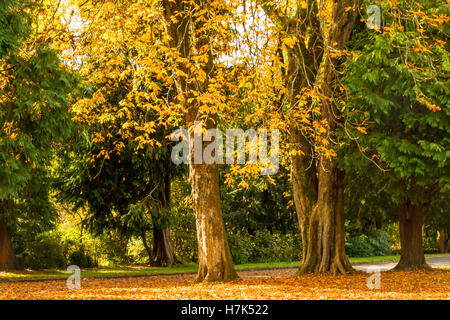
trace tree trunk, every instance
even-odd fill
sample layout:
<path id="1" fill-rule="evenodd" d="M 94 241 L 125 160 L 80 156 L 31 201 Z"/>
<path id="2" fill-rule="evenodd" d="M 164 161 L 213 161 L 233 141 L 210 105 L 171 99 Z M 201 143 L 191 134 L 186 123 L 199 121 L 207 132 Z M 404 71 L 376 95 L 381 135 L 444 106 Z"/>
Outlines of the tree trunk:
<path id="1" fill-rule="evenodd" d="M 420 269 L 428 269 L 429 267 L 426 263 L 422 245 L 423 233 L 423 208 L 422 204 L 411 204 L 409 200 L 401 202 L 398 207 L 399 217 L 400 240 L 401 244 L 401 255 L 400 260 L 394 270 L 407 270 L 419 268 Z"/>
<path id="2" fill-rule="evenodd" d="M 178 262 L 173 249 L 170 233 L 170 228 L 167 223 L 166 226 L 162 228 L 154 223 L 153 228 L 153 252 L 151 262 L 151 266 L 166 266 L 170 267 Z M 163 211 L 170 208 L 171 186 L 171 159 L 169 156 L 166 161 L 162 164 L 159 195 L 160 205 L 160 214 L 164 214 Z M 168 153 L 170 155 L 170 147 Z"/>
<path id="3" fill-rule="evenodd" d="M 184 72 L 174 77 L 178 95 L 177 100 L 184 107 L 183 114 L 186 125 L 192 127 L 195 121 L 205 121 L 207 129 L 215 128 L 217 121 L 207 114 L 199 111 L 207 102 L 196 98 L 208 91 L 209 79 L 214 76 L 215 66 L 213 52 L 208 49 L 206 62 L 199 67 L 208 77 L 203 80 L 199 80 L 196 74 L 192 72 L 192 66 L 198 66 L 199 62 L 194 60 L 198 53 L 211 45 L 210 35 L 197 31 L 207 28 L 208 19 L 219 11 L 216 3 L 210 1 L 198 2 L 198 8 L 187 2 L 179 0 L 162 0 L 161 2 L 170 38 L 169 46 L 183 59 L 175 59 L 172 64 L 174 74 L 178 74 L 175 68 Z M 196 216 L 196 224 L 198 245 L 199 267 L 196 281 L 227 281 L 237 278 L 227 240 L 223 221 L 220 194 L 218 169 L 217 164 L 193 163 L 193 154 L 191 154 L 190 169 L 190 182 L 193 201 L 193 206 Z M 203 15 L 198 16 L 200 8 L 212 13 L 207 18 Z M 203 144 L 202 153 L 205 147 Z"/>
<path id="4" fill-rule="evenodd" d="M 0 219 L 0 270 L 13 270 L 17 267 L 15 255 L 13 246 L 7 228 L 6 224 Z"/>
<path id="5" fill-rule="evenodd" d="M 300 35 L 307 35 L 308 41 L 303 43 L 301 40 L 297 45 L 287 49 L 287 55 L 288 63 L 284 80 L 287 89 L 291 113 L 288 118 L 290 148 L 295 152 L 291 155 L 292 167 L 292 174 L 291 178 L 292 184 L 293 200 L 301 233 L 302 245 L 302 263 L 307 255 L 309 221 L 314 205 L 317 200 L 317 174 L 311 135 L 302 131 L 302 119 L 295 115 L 299 110 L 306 107 L 299 105 L 300 96 L 304 98 L 304 92 L 314 85 L 323 55 L 323 42 L 320 30 L 320 24 L 317 18 L 318 8 L 314 2 L 310 2 L 307 9 L 299 10 L 297 19 L 283 21 L 282 29 L 293 37 L 300 38 Z M 266 13 L 271 16 L 272 8 L 265 7 Z M 309 96 L 307 106 L 311 106 L 312 100 Z"/>
<path id="6" fill-rule="evenodd" d="M 310 220 L 307 253 L 304 261 L 299 270 L 299 274 L 312 273 L 322 273 L 345 274 L 353 270 L 345 252 L 344 201 L 344 173 L 337 168 L 336 160 L 332 156 L 322 153 L 319 158 L 318 169 L 318 191 L 317 202 L 314 207 Z M 344 50 L 351 36 L 359 10 L 359 0 L 347 0 L 341 1 L 335 0 L 333 4 L 333 11 L 327 46 L 328 50 L 324 63 L 323 79 L 321 92 L 322 96 L 321 117 L 326 123 L 326 134 L 323 138 L 333 143 L 335 138 L 336 125 L 342 121 L 339 109 L 335 101 L 338 97 L 338 72 L 341 68 L 342 58 L 339 53 Z"/>
<path id="7" fill-rule="evenodd" d="M 231 252 L 228 245 L 225 232 L 222 214 L 222 210 L 219 187 L 218 170 L 217 165 L 195 164 L 190 163 L 190 180 L 192 189 L 193 205 L 196 215 L 196 224 L 198 244 L 199 269 L 196 281 L 228 281 L 237 278 L 232 259 Z"/>
<path id="8" fill-rule="evenodd" d="M 384 231 L 384 227 L 383 218 L 382 216 L 378 216 L 375 220 L 374 225 L 375 229 L 382 231 Z"/>
<path id="9" fill-rule="evenodd" d="M 443 230 L 439 230 L 438 233 L 439 252 L 442 253 L 449 253 L 450 245 L 450 234 Z"/>
<path id="10" fill-rule="evenodd" d="M 149 264 L 151 265 L 153 260 L 153 256 L 152 251 L 148 244 L 146 235 L 146 231 L 143 229 L 141 232 L 141 238 L 143 242 L 143 244 L 145 248 L 148 255 L 149 260 Z"/>
<path id="11" fill-rule="evenodd" d="M 174 253 L 170 237 L 170 228 L 160 229 L 154 226 L 153 231 L 153 259 L 151 263 L 152 266 L 165 266 L 170 267 L 175 264 L 177 260 Z"/>
<path id="12" fill-rule="evenodd" d="M 302 262 L 304 262 L 306 257 L 308 242 L 308 236 L 309 220 L 315 203 L 317 199 L 317 184 L 316 169 L 312 155 L 306 156 L 305 152 L 311 153 L 312 149 L 310 147 L 308 151 L 302 151 L 304 155 L 298 155 L 296 154 L 292 156 L 292 178 L 293 198 L 301 234 L 302 246 Z M 297 145 L 301 147 L 307 147 L 310 145 L 302 135 L 294 127 L 290 131 L 290 137 L 291 143 L 295 149 Z"/>
<path id="13" fill-rule="evenodd" d="M 317 204 L 315 206 L 311 218 L 309 229 L 308 245 L 306 258 L 299 270 L 299 274 L 314 273 L 320 273 L 345 274 L 353 270 L 345 252 L 344 206 L 344 174 L 334 166 L 333 159 L 322 160 L 322 164 L 327 164 L 327 168 L 321 168 L 319 172 L 319 191 Z"/>

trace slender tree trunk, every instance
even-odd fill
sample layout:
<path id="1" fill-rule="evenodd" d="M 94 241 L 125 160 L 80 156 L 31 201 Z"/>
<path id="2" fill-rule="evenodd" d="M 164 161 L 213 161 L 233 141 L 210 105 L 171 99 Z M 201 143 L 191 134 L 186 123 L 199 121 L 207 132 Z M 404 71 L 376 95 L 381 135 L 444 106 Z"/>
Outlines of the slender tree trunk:
<path id="1" fill-rule="evenodd" d="M 309 219 L 313 210 L 313 206 L 317 199 L 317 184 L 316 169 L 312 155 L 306 156 L 304 151 L 304 155 L 292 155 L 292 178 L 293 198 L 301 234 L 302 244 L 302 262 L 304 262 L 306 257 L 308 242 Z M 310 145 L 306 140 L 296 129 L 292 128 L 290 131 L 291 137 L 291 144 L 294 146 L 308 147 Z M 312 152 L 312 148 L 309 148 L 308 153 Z"/>
<path id="2" fill-rule="evenodd" d="M 0 270 L 13 270 L 17 267 L 15 255 L 14 250 L 9 234 L 6 224 L 0 219 Z"/>
<path id="3" fill-rule="evenodd" d="M 411 204 L 409 200 L 406 200 L 399 204 L 398 208 L 401 249 L 401 255 L 400 260 L 394 270 L 407 270 L 419 268 L 420 269 L 428 269 L 429 267 L 426 263 L 422 245 L 423 237 L 423 208 L 422 204 Z"/>
<path id="4" fill-rule="evenodd" d="M 439 230 L 438 233 L 439 253 L 449 253 L 450 245 L 450 235 L 444 230 Z"/>
<path id="5" fill-rule="evenodd" d="M 153 260 L 153 256 L 152 251 L 148 244 L 146 235 L 146 231 L 143 229 L 141 231 L 141 236 L 143 243 L 144 246 L 148 255 L 149 260 L 149 264 L 151 265 Z"/>
<path id="6" fill-rule="evenodd" d="M 320 24 L 317 18 L 318 9 L 315 3 L 310 1 L 307 9 L 299 10 L 297 19 L 284 21 L 283 29 L 289 34 L 297 38 L 309 31 L 308 42 L 300 42 L 288 50 L 287 54 L 288 62 L 284 80 L 287 88 L 290 107 L 294 115 L 299 108 L 305 108 L 299 106 L 299 97 L 303 95 L 305 90 L 310 89 L 314 85 L 323 55 L 323 43 L 320 31 Z M 308 243 L 309 221 L 314 205 L 317 200 L 317 170 L 314 155 L 314 149 L 311 143 L 311 136 L 302 131 L 302 124 L 297 116 L 292 116 L 288 122 L 290 146 L 294 152 L 291 157 L 292 165 L 292 174 L 291 178 L 292 184 L 293 200 L 301 233 L 302 245 L 302 262 L 305 261 Z M 271 9 L 266 7 L 267 12 L 270 16 Z M 308 98 L 308 105 L 312 103 L 312 98 Z"/>
<path id="7" fill-rule="evenodd" d="M 153 251 L 151 265 L 156 266 L 166 266 L 170 267 L 178 262 L 172 245 L 170 228 L 169 226 L 162 228 L 159 226 L 154 224 L 153 229 Z M 160 181 L 159 199 L 161 206 L 161 215 L 162 211 L 170 208 L 171 186 L 171 159 L 169 156 L 161 169 L 161 173 L 162 177 Z M 170 154 L 169 150 L 168 154 Z"/>
<path id="8" fill-rule="evenodd" d="M 384 229 L 383 217 L 382 216 L 378 216 L 375 221 L 374 225 L 377 230 L 379 230 L 383 231 Z"/>

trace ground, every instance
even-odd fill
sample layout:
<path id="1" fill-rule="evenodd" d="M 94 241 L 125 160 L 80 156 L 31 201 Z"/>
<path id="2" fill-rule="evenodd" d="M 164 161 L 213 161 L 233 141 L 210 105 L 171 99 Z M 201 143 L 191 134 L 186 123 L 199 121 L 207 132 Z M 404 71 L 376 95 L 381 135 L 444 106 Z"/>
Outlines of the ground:
<path id="1" fill-rule="evenodd" d="M 270 299 L 445 299 L 450 300 L 450 270 L 436 268 L 430 271 L 397 272 L 389 271 L 380 273 L 380 289 L 369 289 L 367 285 L 368 279 L 373 274 L 362 271 L 357 271 L 353 274 L 343 276 L 317 275 L 295 276 L 296 268 L 280 268 L 276 269 L 246 270 L 238 271 L 240 279 L 227 283 L 193 284 L 194 274 L 155 275 L 151 276 L 102 279 L 86 278 L 82 280 L 81 289 L 77 290 L 67 289 L 65 280 L 55 280 L 22 282 L 16 281 L 0 283 L 0 299 L 136 299 L 140 300 L 155 299 Z M 429 264 L 439 267 L 444 267 L 450 265 L 450 256 L 427 258 Z M 382 272 L 388 265 L 396 263 L 383 261 L 355 265 L 356 269 L 365 269 L 371 266 L 381 266 Z"/>
<path id="2" fill-rule="evenodd" d="M 276 270 L 250 271 L 239 271 L 240 279 L 227 283 L 193 284 L 194 275 L 190 274 L 108 279 L 84 279 L 80 290 L 71 290 L 66 287 L 65 281 L 51 281 L 0 283 L 0 299 L 134 299 L 138 300 L 169 299 L 249 299 L 253 300 L 280 299 L 450 299 L 450 270 L 421 271 L 413 272 L 396 272 L 390 271 L 381 273 L 381 289 L 369 289 L 366 284 L 369 274 L 364 272 L 358 272 L 354 274 L 345 276 L 328 276 L 310 275 L 299 277 L 290 275 L 296 270 L 290 269 L 280 269 Z"/>

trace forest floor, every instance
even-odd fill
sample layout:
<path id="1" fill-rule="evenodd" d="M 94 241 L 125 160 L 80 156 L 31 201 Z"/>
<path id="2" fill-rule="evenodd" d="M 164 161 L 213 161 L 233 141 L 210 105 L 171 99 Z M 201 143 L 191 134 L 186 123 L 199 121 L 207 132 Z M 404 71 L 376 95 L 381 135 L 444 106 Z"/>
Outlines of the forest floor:
<path id="1" fill-rule="evenodd" d="M 86 269 L 81 269 L 81 278 L 106 278 L 129 277 L 138 277 L 156 275 L 165 275 L 183 273 L 197 273 L 197 265 L 193 263 L 190 264 L 176 265 L 170 268 L 166 267 L 151 267 L 143 265 L 141 266 L 134 265 L 130 266 L 108 267 L 102 267 Z M 69 276 L 65 270 L 28 270 L 10 271 L 0 271 L 0 283 L 6 281 L 34 281 L 54 279 L 57 280 L 65 280 Z M 400 256 L 376 256 L 374 257 L 355 257 L 349 258 L 351 263 L 359 270 L 364 271 L 371 270 L 374 266 L 380 266 L 383 271 L 392 268 Z M 252 263 L 235 265 L 236 270 L 268 269 L 277 268 L 298 268 L 300 264 L 299 260 L 292 262 L 280 262 Z M 427 254 L 426 259 L 433 267 L 450 267 L 450 254 Z M 438 265 L 433 265 L 433 262 L 444 257 L 446 263 Z"/>
<path id="2" fill-rule="evenodd" d="M 127 276 L 119 272 L 112 278 L 84 277 L 85 270 L 82 270 L 81 288 L 76 290 L 68 289 L 66 283 L 67 275 L 61 279 L 53 279 L 22 281 L 12 279 L 0 281 L 0 300 L 17 299 L 134 299 L 143 300 L 180 299 L 327 299 L 450 299 L 450 255 L 427 256 L 427 262 L 435 268 L 428 271 L 395 272 L 386 270 L 396 264 L 390 259 L 370 259 L 353 261 L 356 270 L 353 274 L 337 276 L 327 275 L 315 275 L 295 276 L 298 263 L 294 266 L 283 263 L 249 264 L 237 266 L 240 279 L 226 283 L 193 284 L 194 272 L 176 273 L 187 268 L 196 268 L 196 266 L 181 266 L 171 269 L 174 274 L 155 274 Z M 368 285 L 373 274 L 368 267 L 380 267 L 379 280 L 380 288 L 370 289 Z M 128 272 L 133 269 L 139 270 L 139 267 L 129 267 L 121 270 Z"/>
<path id="3" fill-rule="evenodd" d="M 81 280 L 81 288 L 76 290 L 66 288 L 66 281 L 57 280 L 22 282 L 8 282 L 0 283 L 0 299 L 19 299 L 23 300 L 36 299 L 127 299 L 138 300 L 193 299 L 250 299 L 254 300 L 285 299 L 392 299 L 450 299 L 450 270 L 436 269 L 428 271 L 397 272 L 389 271 L 380 273 L 380 289 L 369 289 L 367 284 L 372 274 L 361 271 L 356 271 L 352 274 L 339 276 L 325 275 L 317 275 L 295 276 L 296 269 L 290 268 L 243 271 L 238 272 L 240 279 L 226 283 L 193 283 L 194 274 L 179 274 L 142 277 L 103 279 L 86 278 Z"/>

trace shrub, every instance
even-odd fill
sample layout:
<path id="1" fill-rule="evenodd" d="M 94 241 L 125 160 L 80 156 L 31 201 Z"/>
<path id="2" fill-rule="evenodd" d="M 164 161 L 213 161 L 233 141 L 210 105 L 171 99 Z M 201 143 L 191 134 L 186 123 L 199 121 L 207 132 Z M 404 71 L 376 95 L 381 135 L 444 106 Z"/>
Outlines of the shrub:
<path id="1" fill-rule="evenodd" d="M 181 261 L 185 262 L 196 261 L 198 257 L 198 250 L 196 228 L 196 223 L 194 211 L 183 208 L 177 208 L 174 212 L 174 223 L 172 227 L 171 227 L 173 243 L 173 247 L 176 257 Z"/>
<path id="2" fill-rule="evenodd" d="M 367 235 L 364 234 L 356 237 L 348 237 L 346 240 L 346 252 L 348 256 L 353 257 L 382 256 L 388 255 L 391 253 L 390 249 L 390 245 L 388 241 L 386 232 L 379 230 L 373 230 Z"/>
<path id="3" fill-rule="evenodd" d="M 71 265 L 76 265 L 80 267 L 81 268 L 90 268 L 94 267 L 94 263 L 93 259 L 89 255 L 85 253 L 83 249 L 79 249 L 71 253 L 69 259 Z"/>
<path id="4" fill-rule="evenodd" d="M 67 261 L 64 256 L 59 237 L 55 232 L 45 232 L 37 236 L 34 241 L 27 242 L 25 245 L 25 250 L 17 256 L 18 264 L 25 268 L 38 269 L 52 269 L 57 268 L 62 269 L 67 266 Z"/>
<path id="5" fill-rule="evenodd" d="M 300 253 L 302 250 L 300 238 L 298 234 L 289 234 L 285 235 L 279 234 L 271 234 L 267 231 L 256 231 L 254 236 L 246 233 L 228 234 L 228 241 L 233 259 L 234 264 L 269 262 L 295 261 L 300 259 Z"/>
<path id="6" fill-rule="evenodd" d="M 431 227 L 430 226 L 426 226 L 424 232 L 425 230 L 423 237 L 423 249 L 424 253 L 437 253 L 439 252 L 439 248 L 437 231 Z"/>

